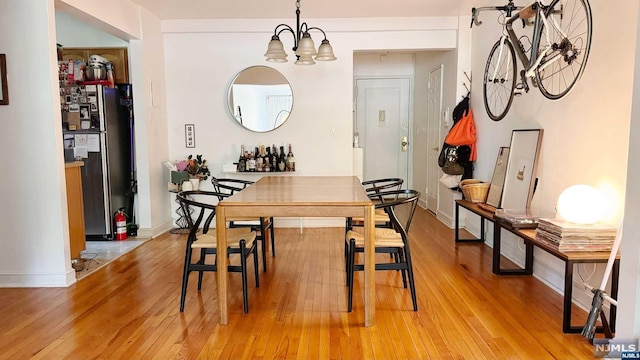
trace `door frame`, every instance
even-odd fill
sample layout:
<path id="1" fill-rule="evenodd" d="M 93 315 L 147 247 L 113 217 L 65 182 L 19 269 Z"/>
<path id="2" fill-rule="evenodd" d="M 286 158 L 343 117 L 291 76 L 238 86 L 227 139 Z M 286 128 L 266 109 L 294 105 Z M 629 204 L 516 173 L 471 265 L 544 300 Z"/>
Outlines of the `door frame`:
<path id="1" fill-rule="evenodd" d="M 440 81 L 439 108 L 437 112 L 437 118 L 435 119 L 437 132 L 437 145 L 439 150 L 441 150 L 442 142 L 442 127 L 444 99 L 444 64 L 441 63 L 430 70 L 429 69 L 427 82 L 428 86 L 427 97 L 427 102 L 430 106 L 431 94 L 431 74 L 439 70 L 440 72 Z M 436 180 L 435 189 L 435 210 L 434 214 L 438 213 L 440 202 L 440 185 L 439 180 Z M 439 152 L 436 156 L 436 164 L 427 164 L 427 179 L 426 183 L 428 188 L 429 184 L 428 178 L 431 168 L 435 166 L 437 174 L 440 169 L 437 163 Z M 429 201 L 429 194 L 427 193 L 425 197 L 425 208 L 428 209 Z M 429 144 L 428 137 L 426 140 L 427 151 L 431 151 Z M 427 118 L 427 122 L 429 122 L 430 118 Z M 427 108 L 427 117 L 429 112 Z M 429 128 L 429 124 L 427 124 L 427 128 Z M 427 160 L 429 160 L 429 156 L 427 156 Z M 435 177 L 439 179 L 439 176 Z"/>
<path id="2" fill-rule="evenodd" d="M 408 108 L 409 112 L 408 117 L 408 128 L 409 148 L 407 156 L 407 180 L 404 188 L 412 189 L 413 181 L 413 147 L 414 135 L 413 131 L 414 115 L 414 75 L 376 75 L 372 76 L 354 76 L 353 85 L 353 107 L 352 130 L 352 139 L 355 132 L 357 117 L 357 80 L 409 80 L 409 101 Z M 363 161 L 363 175 L 364 173 L 364 159 Z"/>

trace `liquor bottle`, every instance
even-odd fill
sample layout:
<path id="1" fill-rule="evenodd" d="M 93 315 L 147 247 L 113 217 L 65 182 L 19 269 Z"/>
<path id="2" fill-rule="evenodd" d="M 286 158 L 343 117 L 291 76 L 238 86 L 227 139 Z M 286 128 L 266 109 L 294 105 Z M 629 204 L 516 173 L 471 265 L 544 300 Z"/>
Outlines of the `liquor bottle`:
<path id="1" fill-rule="evenodd" d="M 237 168 L 237 172 L 245 172 L 246 168 L 246 162 L 244 145 L 241 145 L 241 151 L 239 159 Z"/>
<path id="2" fill-rule="evenodd" d="M 271 156 L 270 147 L 267 146 L 266 149 L 266 153 L 264 156 L 264 165 L 263 163 L 264 171 L 267 172 L 271 172 L 272 167 L 271 164 Z"/>
<path id="3" fill-rule="evenodd" d="M 272 171 L 278 171 L 278 158 L 277 149 L 274 143 L 272 146 L 272 150 L 271 161 Z"/>
<path id="4" fill-rule="evenodd" d="M 264 159 L 262 156 L 262 154 L 258 148 L 256 146 L 256 171 L 258 171 L 262 172 L 262 166 L 264 163 Z"/>
<path id="5" fill-rule="evenodd" d="M 292 147 L 290 143 L 289 145 L 289 151 L 287 157 L 287 163 L 286 167 L 287 171 L 291 171 L 291 172 L 295 171 L 295 160 L 294 156 L 292 152 Z"/>
<path id="6" fill-rule="evenodd" d="M 255 153 L 249 152 L 249 156 L 250 156 L 248 161 L 249 165 L 249 171 L 251 172 L 255 172 L 256 170 L 256 156 L 253 154 L 257 154 L 257 147 Z"/>
<path id="7" fill-rule="evenodd" d="M 251 160 L 250 152 L 246 151 L 245 154 L 245 162 L 246 166 L 245 168 L 245 172 L 249 172 L 250 170 L 250 158 Z"/>
<path id="8" fill-rule="evenodd" d="M 262 172 L 262 164 L 263 158 L 262 160 L 262 155 L 260 155 L 260 148 L 259 148 L 256 146 L 254 151 L 256 160 L 256 171 L 258 171 Z"/>
<path id="9" fill-rule="evenodd" d="M 280 146 L 280 151 L 278 159 L 278 171 L 280 171 L 282 172 L 286 170 L 286 157 L 284 151 L 284 146 Z"/>
<path id="10" fill-rule="evenodd" d="M 260 145 L 260 156 L 262 159 L 262 164 L 263 172 L 265 169 L 265 165 L 270 161 L 266 154 L 264 145 Z"/>

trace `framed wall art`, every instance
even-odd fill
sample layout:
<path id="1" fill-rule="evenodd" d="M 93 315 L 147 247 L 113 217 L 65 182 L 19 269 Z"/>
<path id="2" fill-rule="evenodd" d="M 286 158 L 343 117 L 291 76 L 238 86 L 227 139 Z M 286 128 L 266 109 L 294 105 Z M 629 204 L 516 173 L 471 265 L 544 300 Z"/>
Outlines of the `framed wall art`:
<path id="1" fill-rule="evenodd" d="M 490 205 L 496 208 L 500 208 L 500 204 L 502 199 L 502 196 L 508 161 L 510 147 L 500 147 L 498 153 L 490 186 L 487 197 L 486 204 Z"/>
<path id="2" fill-rule="evenodd" d="M 0 105 L 8 105 L 9 103 L 8 86 L 7 81 L 6 58 L 6 54 L 0 54 Z"/>
<path id="3" fill-rule="evenodd" d="M 195 148 L 195 125 L 193 124 L 185 124 L 185 144 L 186 148 Z"/>
<path id="4" fill-rule="evenodd" d="M 508 209 L 524 209 L 529 208 L 536 184 L 536 172 L 538 156 L 541 148 L 543 129 L 529 129 L 527 130 L 513 130 L 512 134 L 508 159 L 502 195 L 501 208 Z"/>

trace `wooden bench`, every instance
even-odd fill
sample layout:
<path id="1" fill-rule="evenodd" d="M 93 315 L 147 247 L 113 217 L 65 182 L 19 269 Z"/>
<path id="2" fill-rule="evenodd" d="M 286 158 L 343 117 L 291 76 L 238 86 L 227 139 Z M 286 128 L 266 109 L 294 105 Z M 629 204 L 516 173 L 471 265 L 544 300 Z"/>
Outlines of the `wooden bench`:
<path id="1" fill-rule="evenodd" d="M 607 263 L 609 258 L 609 252 L 560 252 L 557 248 L 535 239 L 535 229 L 517 229 L 495 218 L 493 213 L 486 211 L 475 204 L 466 200 L 456 200 L 455 238 L 456 242 L 473 241 L 484 241 L 484 224 L 485 219 L 494 223 L 493 242 L 493 255 L 492 272 L 497 275 L 533 275 L 534 246 L 541 249 L 565 262 L 563 313 L 563 333 L 581 333 L 583 326 L 571 326 L 572 307 L 573 273 L 575 263 Z M 502 228 L 523 239 L 525 246 L 525 268 L 513 269 L 501 268 L 501 238 Z M 459 206 L 481 217 L 481 239 L 459 239 Z M 617 298 L 618 290 L 620 259 L 618 254 L 612 268 L 610 297 Z M 615 333 L 616 307 L 611 305 L 610 310 L 609 323 L 611 330 Z M 598 332 L 603 331 L 602 327 L 598 327 Z"/>

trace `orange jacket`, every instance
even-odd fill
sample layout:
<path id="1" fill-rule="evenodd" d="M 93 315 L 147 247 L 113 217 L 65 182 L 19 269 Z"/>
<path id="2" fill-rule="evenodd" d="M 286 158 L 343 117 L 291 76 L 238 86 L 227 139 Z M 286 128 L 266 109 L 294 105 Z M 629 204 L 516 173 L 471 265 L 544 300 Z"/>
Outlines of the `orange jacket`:
<path id="1" fill-rule="evenodd" d="M 476 138 L 476 130 L 474 120 L 471 109 L 470 108 L 464 116 L 451 128 L 445 139 L 445 143 L 456 146 L 461 145 L 470 145 L 471 151 L 469 161 L 474 161 L 477 159 Z"/>

